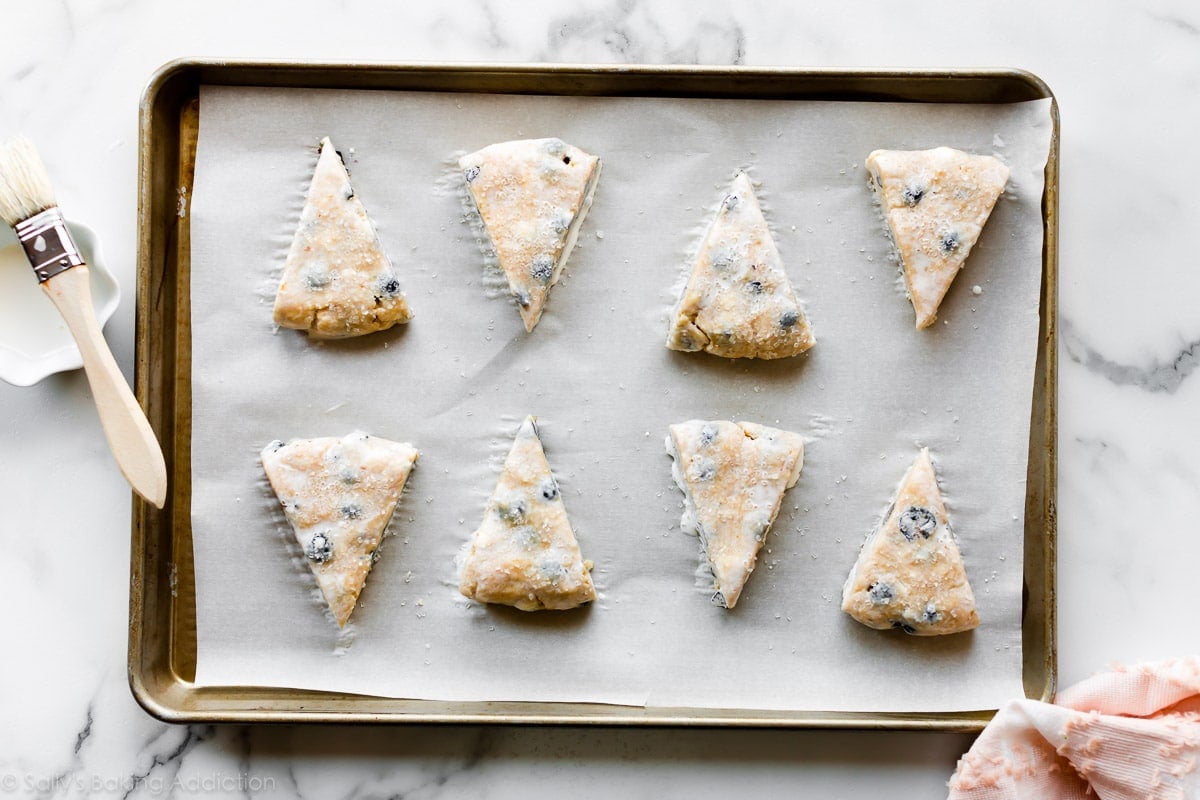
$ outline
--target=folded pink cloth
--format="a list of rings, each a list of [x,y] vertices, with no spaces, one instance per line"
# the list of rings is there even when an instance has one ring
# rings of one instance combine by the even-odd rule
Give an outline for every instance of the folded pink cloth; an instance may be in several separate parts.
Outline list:
[[[1103,800],[1174,800],[1200,796],[1200,658],[1190,657],[1114,669],[1084,681],[1059,694],[1054,705],[1031,700],[1015,700],[1000,710],[960,762],[949,784],[949,800],[1069,800],[1099,797]]]

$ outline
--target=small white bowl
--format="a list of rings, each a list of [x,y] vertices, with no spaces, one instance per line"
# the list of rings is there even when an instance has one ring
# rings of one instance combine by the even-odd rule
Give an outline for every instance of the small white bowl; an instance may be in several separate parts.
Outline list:
[[[53,373],[81,368],[82,360],[79,351],[62,317],[41,288],[12,230],[0,224],[0,379],[17,386],[31,386]],[[91,293],[97,319],[102,328],[119,306],[120,290],[116,280],[104,264],[98,238],[91,228],[68,220],[67,225],[89,268]]]

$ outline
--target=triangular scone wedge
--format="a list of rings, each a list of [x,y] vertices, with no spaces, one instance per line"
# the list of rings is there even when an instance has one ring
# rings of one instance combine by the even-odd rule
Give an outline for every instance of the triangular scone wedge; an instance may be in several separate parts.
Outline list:
[[[556,138],[499,142],[458,160],[470,193],[519,308],[527,332],[531,332],[538,323],[551,287],[557,282],[576,241],[578,231],[590,207],[601,168],[600,159]]]
[[[260,453],[264,470],[323,595],[339,626],[346,625],[372,566],[374,556],[419,452],[413,446],[355,432],[341,438],[296,439],[286,443],[273,441]]]
[[[951,634],[975,628],[979,623],[975,601],[956,541],[949,527],[947,515],[927,449],[923,449],[905,475],[886,519],[865,543],[844,586],[842,609],[857,621],[876,629],[901,628],[910,634],[927,635]]]
[[[871,185],[879,198],[889,231],[902,265],[906,288],[915,312],[917,329],[928,327],[936,320],[938,309],[954,278],[963,265],[1007,182],[1010,172],[1008,167],[994,157],[969,154],[945,147],[922,151],[874,151],[867,158],[866,165],[871,177]]]
[[[685,290],[673,312],[666,347],[683,351],[702,351],[728,358],[780,358],[798,355],[816,344],[809,322],[798,303],[747,175],[739,172],[710,225],[695,259]]]
[[[715,583],[714,602],[733,609],[754,566],[759,551],[778,512],[785,491],[796,484],[803,465],[803,440],[798,434],[747,422],[692,420],[670,426],[665,448],[674,460],[673,477],[685,496],[685,510],[680,524],[685,531],[695,531],[701,539]]]
[[[479,602],[509,605],[525,611],[573,608],[596,599],[590,572],[591,564],[584,561],[569,522],[559,488],[551,472],[539,438],[535,417],[529,416],[521,425],[487,506],[482,522],[460,559],[460,593]]]
[[[344,163],[328,137],[322,140],[319,158],[289,252],[274,303],[274,322],[282,327],[304,330],[315,338],[341,338],[373,333],[408,321],[413,317],[397,278],[361,201],[355,194]]]

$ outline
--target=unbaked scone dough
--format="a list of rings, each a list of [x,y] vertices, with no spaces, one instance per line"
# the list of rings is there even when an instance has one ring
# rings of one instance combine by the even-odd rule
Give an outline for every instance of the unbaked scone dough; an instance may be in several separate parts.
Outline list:
[[[677,351],[702,351],[728,358],[782,358],[798,355],[816,344],[809,322],[798,303],[747,174],[739,173],[716,213],[697,254],[685,289],[672,314],[666,346]]]
[[[278,440],[269,444],[260,452],[263,468],[322,593],[339,626],[346,625],[373,564],[376,551],[419,452],[413,446],[355,432],[341,438],[294,439],[286,444]]]
[[[778,512],[785,491],[796,484],[803,465],[803,440],[798,434],[747,422],[693,420],[669,426],[666,447],[673,460],[673,477],[685,496],[685,510],[680,524],[685,531],[695,531],[700,537],[715,582],[714,602],[733,609],[754,566],[759,551]]]
[[[321,142],[320,154],[297,229],[288,254],[274,304],[274,322],[282,327],[304,330],[315,338],[342,338],[374,333],[408,321],[413,317],[397,277],[361,201],[354,193],[345,165],[328,137]]]
[[[915,312],[917,329],[928,327],[936,320],[938,309],[951,284],[976,242],[1009,177],[1009,168],[994,157],[969,154],[945,147],[922,151],[900,151],[876,150],[867,157],[866,165],[871,177],[871,185],[881,204],[891,237],[901,262],[907,291]]]
[[[911,634],[926,636],[955,633],[975,628],[979,623],[975,600],[956,541],[949,527],[946,511],[927,448],[922,449],[901,483],[891,509],[880,527],[865,543],[843,589],[843,610],[859,622],[876,629],[900,628]]]
[[[590,573],[591,564],[584,561],[569,522],[559,489],[546,459],[534,417],[530,416],[521,425],[487,505],[482,522],[460,558],[460,593],[479,602],[505,604],[526,611],[546,609],[569,609],[594,600],[596,595]]]
[[[467,186],[520,311],[527,333],[538,324],[551,287],[557,282],[578,236],[578,231],[590,207],[601,168],[600,159],[556,138],[499,142],[459,159]]]

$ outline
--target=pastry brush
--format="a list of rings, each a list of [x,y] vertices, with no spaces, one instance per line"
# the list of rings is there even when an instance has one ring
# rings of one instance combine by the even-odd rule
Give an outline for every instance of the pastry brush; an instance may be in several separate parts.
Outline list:
[[[48,175],[32,143],[22,137],[0,143],[0,217],[12,227],[44,292],[58,309],[77,344],[105,435],[118,467],[135,492],[160,509],[164,506],[167,483],[165,464],[158,441],[112,355],[94,313],[89,284],[89,272],[57,206]]]

